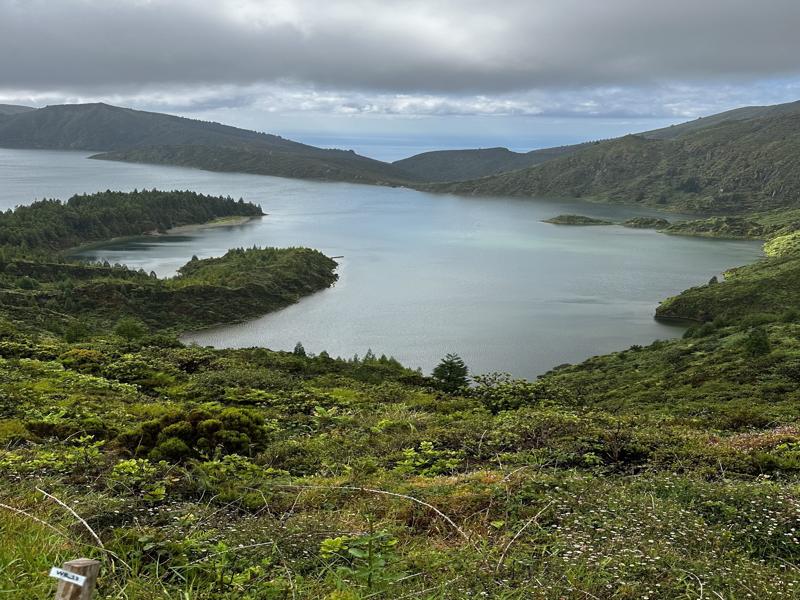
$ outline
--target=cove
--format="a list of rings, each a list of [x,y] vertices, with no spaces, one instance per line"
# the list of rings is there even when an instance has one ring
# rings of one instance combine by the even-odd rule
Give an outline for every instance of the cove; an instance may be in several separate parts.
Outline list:
[[[760,243],[677,237],[616,226],[590,227],[559,226],[541,222],[558,214],[573,213],[613,220],[660,214],[652,210],[549,199],[526,200],[432,195],[405,189],[303,181],[187,169],[86,160],[87,153],[71,152],[0,150],[0,209],[46,197],[66,198],[75,193],[141,188],[180,189],[239,197],[261,204],[268,217],[245,224],[187,231],[180,234],[115,242],[84,251],[84,258],[118,262],[167,276],[191,258],[221,255],[231,246],[310,246],[339,259],[339,283],[286,309],[252,321],[187,334],[184,340],[219,347],[263,346],[289,350],[300,340],[309,352],[348,356],[369,350],[394,356],[406,365],[429,371],[447,351],[459,353],[475,373],[503,370],[520,377],[533,377],[559,364],[683,334],[683,327],[655,322],[652,315],[659,300],[705,281],[731,267],[751,262],[760,255]]]

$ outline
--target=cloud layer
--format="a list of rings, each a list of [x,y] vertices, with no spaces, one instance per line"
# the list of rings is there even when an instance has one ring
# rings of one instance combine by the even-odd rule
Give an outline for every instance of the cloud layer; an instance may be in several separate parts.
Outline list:
[[[0,101],[20,99],[38,103],[104,99],[142,106],[204,110],[219,107],[253,106],[262,111],[304,111],[396,115],[625,115],[692,116],[737,101],[780,101],[793,92],[800,77],[799,1],[795,0],[672,0],[668,3],[637,0],[505,0],[492,4],[479,0],[0,0]],[[781,80],[770,92],[760,94],[758,82]]]
[[[800,5],[796,0],[672,0],[666,3],[637,0],[506,0],[494,4],[475,0],[215,0],[0,0],[0,70],[3,87],[22,89],[82,88],[160,84],[249,84],[285,81],[310,83],[327,88],[437,93],[492,93],[545,88],[622,85],[790,75],[798,72]]]

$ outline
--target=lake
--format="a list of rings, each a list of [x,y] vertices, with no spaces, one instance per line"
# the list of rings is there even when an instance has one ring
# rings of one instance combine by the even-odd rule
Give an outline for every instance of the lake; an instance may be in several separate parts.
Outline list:
[[[309,246],[339,258],[339,283],[283,310],[249,322],[188,334],[186,340],[219,347],[263,346],[289,350],[300,340],[308,351],[348,357],[372,349],[427,372],[448,352],[460,353],[474,374],[500,370],[531,378],[557,365],[682,334],[684,328],[655,322],[652,315],[660,299],[707,281],[727,268],[752,261],[761,254],[760,243],[677,237],[619,227],[573,227],[545,224],[542,220],[567,212],[617,220],[656,213],[651,210],[547,199],[525,200],[432,195],[405,189],[302,181],[260,176],[88,160],[83,152],[0,150],[0,209],[46,197],[68,198],[71,194],[112,189],[189,189],[209,194],[228,195],[260,204],[268,216],[245,225],[197,230],[190,233],[110,243],[83,253],[86,258],[119,262],[169,277],[194,254],[201,258],[222,255],[228,248],[244,246]]]

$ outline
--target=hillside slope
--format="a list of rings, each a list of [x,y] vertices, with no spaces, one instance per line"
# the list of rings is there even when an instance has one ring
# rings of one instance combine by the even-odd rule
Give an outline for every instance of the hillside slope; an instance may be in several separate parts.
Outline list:
[[[233,146],[220,146],[196,144],[180,145],[159,145],[108,152],[95,155],[89,158],[102,160],[183,166],[212,171],[247,173],[283,177],[387,185],[402,185],[408,183],[411,178],[388,164],[357,155],[351,151],[329,150],[301,153],[249,144]]]
[[[637,203],[669,209],[705,213],[734,213],[800,206],[800,104],[794,104],[755,118],[725,121],[670,139],[649,139],[642,135],[631,135],[585,147],[570,155],[552,160],[535,167],[466,182],[433,186],[433,190],[457,193],[486,195],[587,197],[603,201]]]
[[[537,165],[549,160],[572,153],[589,144],[578,144],[574,145],[542,149],[524,153],[518,153],[502,147],[495,148],[437,151],[423,153],[391,163],[422,181],[437,182],[462,181],[501,173]]]
[[[0,104],[0,116],[7,116],[19,114],[36,110],[36,109],[31,107],[19,105]]]
[[[701,117],[687,122],[641,133],[643,137],[650,139],[673,139],[685,136],[701,129],[725,122],[740,121],[790,114],[800,111],[800,101],[796,102],[765,106],[750,106],[733,109],[705,117]]]
[[[161,164],[179,164],[207,169],[210,162],[216,161],[216,170],[256,172],[268,175],[287,175],[300,178],[318,178],[375,183],[402,182],[411,177],[392,165],[360,156],[351,151],[323,149],[271,135],[210,122],[95,103],[89,104],[51,106],[10,116],[0,121],[0,147],[42,149],[85,150],[116,153],[102,158]],[[238,160],[242,158],[238,153],[246,153],[250,158],[259,157],[259,168],[239,168]],[[184,151],[188,146],[196,149],[190,153]],[[269,160],[268,156],[276,156],[277,160]]]

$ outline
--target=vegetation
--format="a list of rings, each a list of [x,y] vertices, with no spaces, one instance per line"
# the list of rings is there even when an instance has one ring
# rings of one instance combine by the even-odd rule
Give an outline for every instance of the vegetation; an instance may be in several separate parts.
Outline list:
[[[537,165],[554,158],[572,153],[587,144],[574,145],[536,150],[525,153],[519,153],[503,148],[433,151],[420,154],[391,163],[420,181],[433,182],[447,182],[468,180],[525,168]]]
[[[733,329],[620,353],[559,370],[532,384],[500,375],[476,378],[476,387],[449,395],[431,381],[385,358],[356,361],[255,349],[221,351],[184,347],[165,337],[138,340],[104,334],[74,345],[47,334],[27,335],[6,324],[0,362],[2,505],[0,521],[11,543],[0,551],[8,598],[45,598],[53,592],[46,568],[82,553],[104,560],[99,597],[174,598],[394,597],[410,594],[440,598],[503,597],[694,598],[703,590],[727,597],[789,598],[800,579],[791,565],[800,558],[796,528],[800,507],[794,488],[800,463],[800,428],[796,425],[798,327],[785,324],[764,327],[772,346],[754,355]],[[68,512],[42,492],[59,499],[85,519],[104,547]]]
[[[790,233],[773,237],[764,246],[764,252],[769,256],[777,257],[795,255],[800,254],[800,231],[795,231]]]
[[[195,144],[191,145],[160,145],[114,151],[91,156],[95,159],[172,165],[198,168],[211,171],[236,172],[304,179],[347,181],[359,183],[398,185],[405,183],[414,178],[385,163],[359,156],[351,152],[335,150],[303,151],[283,151],[257,145],[239,145],[232,147],[223,147]]]
[[[33,110],[35,109],[26,106],[18,105],[0,104],[0,118],[17,114]]]
[[[111,192],[71,198],[68,202],[42,201],[0,214],[0,249],[0,315],[23,329],[42,330],[71,337],[75,341],[93,332],[126,325],[122,330],[132,331],[130,319],[146,331],[197,328],[254,317],[295,302],[301,297],[328,287],[336,281],[335,262],[316,251],[303,248],[276,249],[272,248],[232,249],[224,257],[189,261],[174,278],[165,280],[118,265],[76,263],[56,250],[115,236],[139,234],[231,216],[254,216],[263,214],[258,206],[226,198],[211,197],[188,192],[160,192],[155,190],[129,193]]]
[[[422,182],[446,182],[465,181],[533,167],[553,159],[568,156],[599,142],[587,142],[573,145],[535,150],[525,153],[512,152],[506,148],[495,148],[464,150],[451,150],[426,152],[392,163]],[[800,106],[796,103],[765,107],[745,107],[657,130],[640,133],[643,138],[657,140],[667,140],[676,139],[706,128],[728,122],[742,121],[791,114],[797,111]]]
[[[663,232],[671,234],[734,239],[756,239],[764,237],[768,230],[763,224],[749,217],[715,217],[699,220],[679,221],[662,228]]]
[[[0,109],[0,147],[78,149],[102,152],[92,158],[195,167],[215,171],[230,171],[289,177],[391,185],[408,185],[436,191],[489,195],[586,197],[602,201],[636,203],[676,211],[729,216],[800,205],[800,168],[797,135],[800,124],[800,102],[766,107],[746,107],[667,128],[614,139],[518,153],[502,148],[428,152],[389,164],[342,150],[317,148],[270,135],[202,121],[99,104],[49,106],[38,110]]]
[[[469,383],[468,378],[468,368],[461,357],[455,354],[449,353],[442,360],[432,371],[432,376],[435,382],[437,382],[440,388],[447,392],[453,393],[465,389]]]
[[[774,258],[766,258],[754,264],[732,269],[725,273],[725,280],[719,284],[713,281],[706,285],[690,289],[675,297],[666,300],[657,308],[657,317],[687,319],[703,322],[718,320],[740,322],[746,319],[756,322],[760,320],[773,321],[791,317],[800,307],[797,291],[800,284],[800,255],[796,254]]]
[[[130,193],[108,191],[89,195],[77,195],[64,202],[57,200],[43,200],[0,213],[0,246],[41,251],[63,250],[83,244],[124,236],[131,236],[165,231],[176,226],[205,223],[220,217],[236,216],[255,217],[263,215],[260,207],[240,200],[202,195],[192,192],[168,192],[143,190]]]
[[[586,146],[537,166],[465,182],[432,186],[437,191],[486,195],[587,197],[603,201],[635,203],[679,211],[724,215],[800,207],[800,136],[800,102],[730,115],[681,128],[672,134],[667,130],[623,137]]]
[[[104,561],[97,596],[110,599],[467,598],[789,598],[800,589],[799,479],[800,475],[800,324],[796,293],[800,257],[790,251],[727,274],[724,280],[688,291],[662,304],[660,315],[699,320],[682,339],[639,347],[559,368],[530,383],[501,373],[474,376],[467,386],[467,367],[457,355],[446,355],[430,379],[370,350],[361,360],[309,355],[299,342],[292,353],[261,349],[219,350],[181,345],[173,333],[195,323],[260,310],[332,283],[334,262],[311,249],[237,249],[220,258],[188,261],[175,279],[162,280],[117,266],[87,265],[41,257],[55,237],[31,236],[26,257],[4,248],[0,276],[0,549],[0,579],[6,599],[52,598],[48,567],[83,554]],[[46,215],[71,214],[66,207],[47,206]],[[0,224],[19,223],[11,214]],[[126,200],[147,203],[147,195]]]
[[[610,225],[614,224],[612,221],[580,215],[564,214],[545,220],[544,222],[552,224],[562,225],[585,226]]]
[[[36,110],[17,112],[0,119],[0,147],[86,150],[105,153],[93,158],[190,166],[217,171],[233,171],[290,177],[390,184],[413,180],[412,175],[395,166],[360,156],[351,151],[318,148],[271,135],[203,121],[94,103],[50,106]]]
[[[654,229],[661,230],[670,226],[670,222],[664,218],[652,217],[634,217],[623,222],[622,225],[626,227],[638,229]]]

